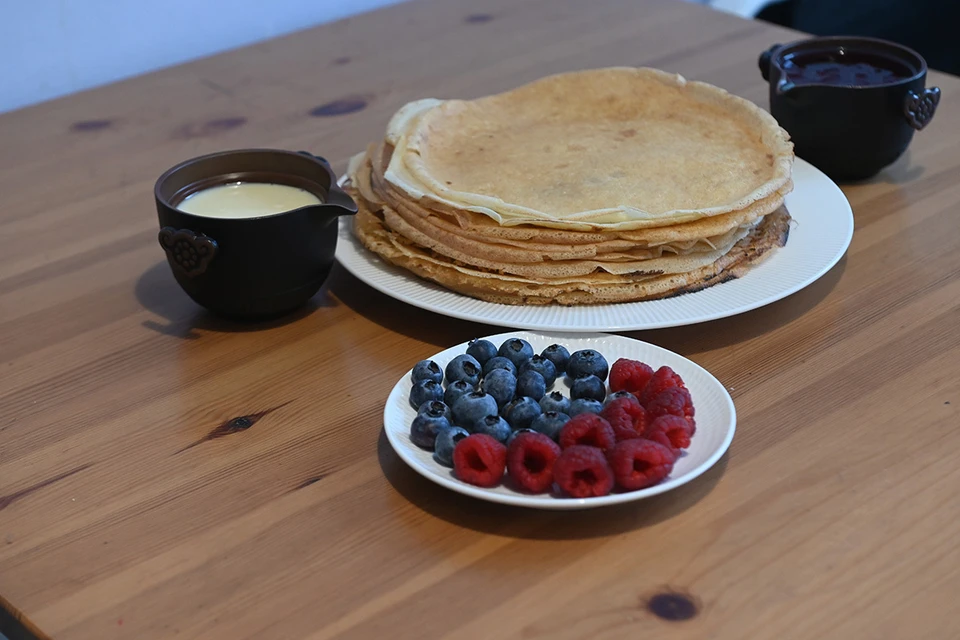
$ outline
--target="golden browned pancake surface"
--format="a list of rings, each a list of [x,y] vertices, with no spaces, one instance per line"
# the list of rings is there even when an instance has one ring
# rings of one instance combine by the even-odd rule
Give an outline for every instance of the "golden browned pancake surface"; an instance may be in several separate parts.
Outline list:
[[[452,207],[484,213],[505,226],[533,220],[561,223],[595,223],[624,229],[667,225],[736,211],[778,192],[789,180],[794,152],[787,136],[770,115],[755,105],[718,88],[653,69],[611,68],[554,75],[498,95],[471,101],[422,101],[406,106],[391,123],[387,138],[397,146],[386,173],[388,180],[413,199],[426,198]]]

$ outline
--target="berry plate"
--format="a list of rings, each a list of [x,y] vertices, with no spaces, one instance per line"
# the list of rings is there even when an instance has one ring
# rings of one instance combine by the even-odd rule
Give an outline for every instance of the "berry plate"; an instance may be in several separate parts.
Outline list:
[[[493,502],[540,509],[561,510],[576,510],[625,503],[660,494],[692,481],[713,466],[727,450],[735,434],[736,414],[732,399],[722,384],[702,367],[671,351],[627,337],[605,334],[571,334],[522,332],[518,331],[485,337],[498,346],[509,338],[518,337],[529,341],[537,354],[553,343],[563,344],[570,352],[591,347],[603,354],[611,365],[620,357],[641,360],[656,368],[666,364],[682,377],[691,393],[696,408],[697,430],[690,447],[676,462],[671,474],[659,484],[639,491],[616,493],[601,497],[577,499],[554,494],[531,495],[515,491],[505,484],[490,489],[477,487],[458,480],[452,470],[437,463],[430,452],[417,447],[410,439],[410,425],[416,415],[408,400],[412,385],[409,370],[397,383],[388,397],[384,411],[384,427],[388,440],[401,459],[419,474],[436,483],[465,495]],[[443,369],[448,362],[468,348],[466,342],[429,357]],[[561,376],[552,387],[569,396],[569,383]]]

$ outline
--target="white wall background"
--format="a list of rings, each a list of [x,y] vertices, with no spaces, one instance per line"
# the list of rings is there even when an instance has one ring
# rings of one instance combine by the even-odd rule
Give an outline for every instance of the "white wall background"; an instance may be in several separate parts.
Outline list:
[[[0,0],[0,113],[77,91],[255,42],[401,1],[397,0]]]
[[[175,64],[399,2],[404,0],[0,0],[0,113]],[[768,0],[691,0],[743,15],[751,15]]]

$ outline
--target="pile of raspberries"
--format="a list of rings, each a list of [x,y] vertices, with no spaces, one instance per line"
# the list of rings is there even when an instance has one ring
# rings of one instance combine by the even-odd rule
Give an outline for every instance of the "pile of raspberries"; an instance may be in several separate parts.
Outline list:
[[[619,358],[610,369],[609,382],[611,392],[622,392],[608,403],[600,414],[584,413],[574,416],[563,426],[558,443],[542,433],[528,432],[518,434],[507,447],[489,435],[473,434],[456,443],[453,458],[455,475],[463,481],[481,487],[495,487],[503,481],[505,472],[508,485],[522,492],[535,494],[549,492],[556,486],[563,495],[575,498],[604,496],[614,490],[633,491],[653,486],[668,476],[682,450],[688,448],[696,430],[692,398],[683,381],[670,367],[664,366],[655,371],[647,363]]]

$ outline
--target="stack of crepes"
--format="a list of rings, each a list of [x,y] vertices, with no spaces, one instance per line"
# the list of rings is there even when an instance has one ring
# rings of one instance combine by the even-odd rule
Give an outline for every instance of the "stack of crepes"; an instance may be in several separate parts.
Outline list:
[[[501,94],[470,101],[423,99],[405,105],[391,118],[385,138],[351,160],[346,185],[360,205],[353,229],[364,246],[389,262],[462,294],[497,303],[579,305],[647,300],[691,292],[741,275],[772,249],[786,244],[790,218],[782,204],[792,185],[793,149],[786,132],[762,109],[717,87],[653,69],[610,68],[554,75]]]

